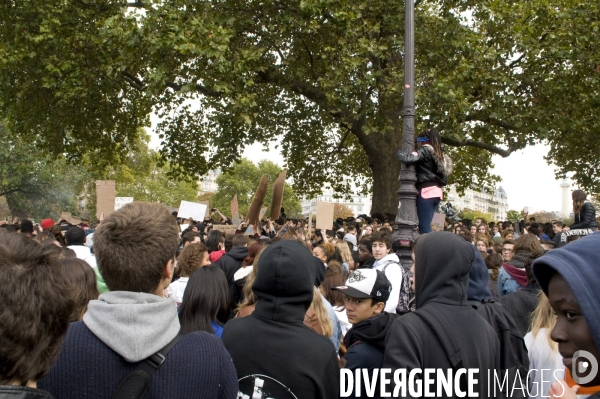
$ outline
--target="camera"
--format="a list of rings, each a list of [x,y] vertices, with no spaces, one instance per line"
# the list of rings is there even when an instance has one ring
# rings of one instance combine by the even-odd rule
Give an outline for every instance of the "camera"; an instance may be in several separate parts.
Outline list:
[[[217,210],[217,208],[211,208],[211,212],[216,212]]]

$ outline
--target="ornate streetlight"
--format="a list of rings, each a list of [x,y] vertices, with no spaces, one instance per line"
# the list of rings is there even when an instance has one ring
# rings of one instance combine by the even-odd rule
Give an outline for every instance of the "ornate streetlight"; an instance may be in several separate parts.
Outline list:
[[[401,248],[398,253],[401,263],[405,269],[410,269],[413,262],[411,256],[412,247],[418,235],[417,231],[418,221],[416,209],[416,198],[418,193],[415,186],[416,176],[414,165],[402,164],[400,176],[400,187],[397,192],[400,200],[396,221],[398,227],[393,236],[394,242]],[[415,148],[415,129],[414,125],[415,111],[414,88],[414,0],[405,0],[405,27],[404,50],[404,102],[402,115],[403,121],[402,144],[402,151],[411,154]]]

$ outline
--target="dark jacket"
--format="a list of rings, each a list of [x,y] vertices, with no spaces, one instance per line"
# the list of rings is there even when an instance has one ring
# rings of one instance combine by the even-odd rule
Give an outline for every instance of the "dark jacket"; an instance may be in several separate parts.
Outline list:
[[[365,268],[372,269],[374,265],[375,261],[375,259],[376,258],[372,257],[366,261],[362,264],[361,263],[360,268]]]
[[[0,399],[53,399],[54,397],[48,392],[43,390],[20,386],[6,386],[2,385],[0,388]]]
[[[417,150],[417,154],[409,154],[403,153],[400,149],[396,153],[396,157],[401,161],[408,164],[415,163],[415,167],[417,179],[417,189],[436,185],[442,187],[448,184],[447,183],[448,171],[445,170],[444,160],[438,158],[433,149],[430,145],[425,145]]]
[[[540,288],[538,287],[527,286],[521,290],[504,296],[499,299],[499,301],[508,312],[510,313],[522,334],[525,335],[530,331],[530,319],[531,315],[538,305]]]
[[[219,267],[225,274],[229,288],[230,306],[231,311],[230,318],[234,318],[235,314],[234,310],[241,299],[241,291],[236,284],[234,280],[234,275],[241,266],[244,258],[248,255],[248,247],[233,247],[232,249],[221,257],[215,262],[212,264]]]
[[[271,245],[262,253],[258,266],[258,272],[253,287],[253,291],[257,298],[256,308],[252,315],[242,318],[236,318],[229,321],[224,328],[222,339],[232,358],[238,374],[240,392],[252,398],[255,387],[262,384],[263,396],[281,399],[296,397],[300,399],[309,398],[335,398],[339,396],[340,382],[340,373],[335,348],[329,339],[316,333],[303,324],[304,316],[312,301],[315,278],[312,255],[301,243],[291,240],[282,240]]]
[[[349,330],[344,338],[344,344],[348,349],[344,356],[345,364],[344,368],[348,369],[353,371],[357,369],[367,369],[372,377],[373,370],[381,368],[383,365],[385,345],[385,338],[393,322],[398,316],[398,315],[385,312],[381,314],[369,319],[355,325]],[[353,389],[351,398],[364,398],[368,397],[363,383],[361,389],[361,396],[356,396]],[[375,396],[369,397],[379,398],[380,389],[377,388]]]
[[[490,325],[496,333],[500,344],[499,350],[500,370],[504,374],[508,375],[508,379],[511,383],[509,389],[503,391],[503,397],[508,398],[522,398],[526,392],[517,389],[512,391],[512,383],[516,381],[519,375],[521,383],[516,386],[527,386],[527,372],[529,368],[529,357],[522,333],[509,312],[499,303],[491,300],[491,294],[487,288],[489,276],[487,268],[480,253],[473,247],[475,257],[469,273],[469,284],[467,298],[473,307]]]
[[[454,234],[447,232],[433,232],[420,237],[415,252],[416,311],[402,316],[395,320],[386,339],[386,349],[384,357],[384,368],[390,368],[394,370],[406,368],[408,373],[415,368],[431,368],[452,369],[456,364],[456,357],[452,362],[446,349],[449,345],[450,338],[457,344],[464,368],[479,368],[479,382],[475,389],[480,398],[487,398],[487,373],[499,369],[499,341],[493,329],[470,305],[467,300],[467,293],[469,281],[469,271],[474,259],[473,245]],[[448,325],[443,334],[437,334],[431,325]],[[437,313],[439,318],[435,319],[431,317],[431,313]],[[437,386],[433,383],[432,390],[437,390]],[[438,397],[448,397],[443,390],[443,395]]]
[[[594,207],[592,203],[586,200],[582,206],[579,213],[574,215],[574,223],[570,226],[570,230],[571,229],[598,228],[598,224],[596,220],[596,212]]]
[[[146,399],[193,398],[217,398],[230,399],[235,398],[237,390],[234,367],[221,341],[216,335],[198,331],[186,334],[169,352],[163,365],[153,374]],[[37,382],[40,388],[47,390],[60,399],[102,398],[110,398],[123,378],[137,368],[139,362],[128,362],[93,334],[83,322],[77,322],[70,325],[58,358],[47,376]]]

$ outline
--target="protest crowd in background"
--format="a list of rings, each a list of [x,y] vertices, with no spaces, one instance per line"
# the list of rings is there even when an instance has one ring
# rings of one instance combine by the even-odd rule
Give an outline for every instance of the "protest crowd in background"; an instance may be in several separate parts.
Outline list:
[[[222,220],[182,220],[159,204],[132,202],[104,217],[96,226],[46,219],[37,225],[26,219],[4,224],[0,230],[0,398],[100,398],[123,397],[172,398],[335,398],[344,396],[340,370],[366,369],[371,377],[376,369],[453,369],[457,352],[463,368],[499,371],[529,386],[527,392],[504,390],[493,396],[486,391],[489,377],[480,374],[477,397],[573,397],[580,395],[600,396],[600,376],[578,388],[568,358],[583,350],[600,359],[599,252],[600,239],[593,206],[577,190],[573,197],[576,223],[568,228],[559,221],[543,224],[528,220],[517,223],[447,219],[442,231],[421,234],[413,247],[414,266],[405,268],[396,254],[400,249],[392,239],[396,216],[377,213],[333,221],[331,229],[315,229],[310,219],[287,219],[283,208],[276,219],[231,226],[231,219],[216,209],[210,210]],[[422,199],[425,208],[442,199]],[[418,154],[410,158],[401,154],[405,161],[418,162]],[[421,209],[420,216],[431,219],[432,213]],[[358,397],[367,397],[365,382]],[[112,396],[127,389],[130,396]],[[435,151],[424,155],[442,159]],[[549,369],[545,376],[536,371]]]

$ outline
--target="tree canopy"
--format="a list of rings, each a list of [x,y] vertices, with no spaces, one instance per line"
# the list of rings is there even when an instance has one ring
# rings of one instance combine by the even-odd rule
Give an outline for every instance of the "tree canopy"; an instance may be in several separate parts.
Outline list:
[[[267,160],[262,160],[256,165],[247,159],[242,159],[240,163],[235,165],[233,169],[228,173],[224,173],[217,177],[216,182],[218,186],[218,190],[210,199],[211,207],[216,208],[226,216],[231,217],[230,204],[236,194],[237,196],[239,213],[245,217],[247,213],[257,188],[263,176],[268,178],[270,183],[262,206],[267,208],[265,219],[269,216],[273,190],[273,183],[282,170],[277,164]],[[299,214],[301,210],[300,201],[292,187],[287,182],[284,186],[283,200],[282,207],[286,210],[286,215],[289,218]]]
[[[242,149],[253,143],[277,142],[297,192],[309,196],[319,193],[326,183],[338,192],[350,191],[352,182],[373,193],[373,211],[396,212],[399,164],[393,152],[401,146],[404,3],[390,0],[361,0],[341,2],[331,0],[201,1],[180,0],[168,1],[141,0],[129,3],[119,0],[7,0],[0,3],[0,108],[15,133],[54,154],[66,154],[71,161],[81,159],[88,151],[96,151],[107,164],[132,149],[139,127],[147,125],[152,111],[162,118],[158,128],[162,142],[161,155],[184,173],[202,175],[211,168],[228,169],[241,160]],[[437,126],[456,164],[451,180],[461,187],[492,185],[499,178],[490,174],[491,154],[507,155],[528,145],[547,143],[552,147],[547,160],[556,165],[559,176],[572,171],[574,182],[591,192],[600,192],[599,119],[596,112],[600,105],[600,2],[585,0],[534,0],[523,2],[496,0],[417,0],[415,23],[417,130]]]
[[[78,198],[84,187],[88,174],[80,169],[67,164],[64,159],[53,159],[39,149],[19,139],[10,136],[4,126],[0,122],[0,197],[5,197],[9,210],[13,216],[26,217],[30,216],[38,221],[47,217],[58,217],[62,211],[78,214]]]

